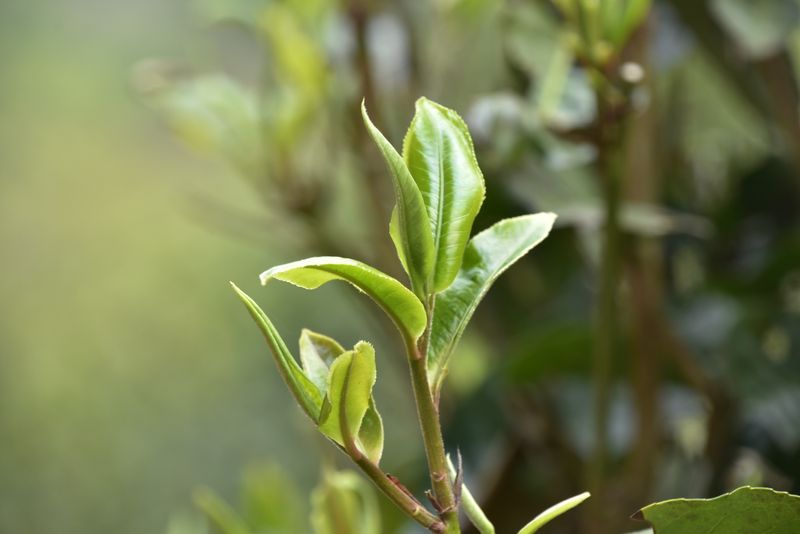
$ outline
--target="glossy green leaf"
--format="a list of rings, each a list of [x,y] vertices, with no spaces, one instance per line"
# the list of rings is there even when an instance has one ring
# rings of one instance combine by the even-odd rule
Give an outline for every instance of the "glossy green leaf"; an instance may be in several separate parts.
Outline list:
[[[344,348],[337,342],[331,338],[303,328],[299,341],[300,359],[306,375],[321,391],[326,391],[329,372],[330,367],[338,356],[345,352]]]
[[[373,347],[364,341],[358,343],[352,351],[343,352],[334,362],[330,370],[328,390],[320,417],[319,430],[337,443],[344,446],[347,435],[355,437],[360,450],[375,463],[379,462],[382,451],[383,439],[383,431],[382,424],[372,401],[372,388],[376,379],[375,353]],[[372,412],[366,426],[362,425],[368,412]],[[363,439],[361,434],[362,426],[365,432]]]
[[[633,518],[648,521],[656,534],[708,534],[712,533],[739,534],[751,533],[790,534],[800,532],[800,497],[768,488],[757,488],[746,486],[724,495],[711,499],[675,499],[649,505],[635,514]]]
[[[577,506],[590,497],[590,493],[585,492],[565,500],[549,508],[537,516],[520,530],[517,534],[532,534],[537,531],[543,526],[559,516]]]
[[[350,259],[335,257],[316,257],[274,267],[262,273],[260,278],[263,285],[273,278],[290,283],[306,289],[315,289],[332,280],[345,280],[372,298],[392,319],[406,340],[411,343],[415,342],[425,329],[427,320],[425,310],[419,299],[399,281],[363,263]]]
[[[476,159],[474,148],[466,125],[457,113],[425,98],[416,101],[416,112],[403,143],[403,158],[422,195],[433,237],[434,262],[430,287],[435,293],[446,289],[455,278],[461,265],[463,254],[471,232],[472,225],[485,196],[484,180]]]
[[[401,156],[371,121],[367,113],[365,105],[362,101],[362,114],[365,124],[387,163],[392,175],[396,202],[390,226],[390,233],[402,263],[410,277],[415,293],[424,296],[429,290],[429,282],[434,263],[433,237],[430,231],[430,223],[421,192]]]
[[[428,365],[430,382],[434,392],[438,392],[445,375],[449,359],[465,328],[478,305],[497,277],[540,242],[549,234],[556,217],[553,213],[540,213],[503,220],[473,237],[468,244],[461,269],[454,283],[437,297],[433,319]]]
[[[279,372],[293,395],[304,411],[314,422],[318,421],[323,399],[323,394],[317,386],[307,377],[290,352],[272,323],[260,307],[246,294],[234,284],[230,283],[234,290],[243,303],[263,334],[272,353]]]

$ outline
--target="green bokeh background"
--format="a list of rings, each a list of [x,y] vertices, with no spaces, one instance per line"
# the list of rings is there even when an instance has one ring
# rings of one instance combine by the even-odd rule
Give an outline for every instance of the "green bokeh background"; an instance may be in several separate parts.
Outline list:
[[[232,278],[248,291],[257,291],[257,274],[272,263],[293,258],[291,251],[232,237],[201,217],[186,201],[193,191],[205,190],[232,171],[217,161],[198,158],[172,139],[129,87],[131,66],[150,55],[198,56],[196,17],[187,2],[62,0],[51,2],[0,3],[0,116],[0,247],[3,265],[0,292],[0,533],[161,532],[172,511],[190,506],[192,489],[201,483],[233,496],[245,465],[275,457],[308,489],[317,476],[317,444],[280,384],[257,333],[227,285]],[[302,325],[316,326],[353,343],[356,339],[348,316],[328,317],[318,299],[276,285],[265,298],[271,309],[281,309],[276,321],[290,340]],[[248,191],[235,180],[215,194],[229,201],[248,204]],[[323,302],[336,303],[346,292],[325,288]],[[415,455],[398,435],[400,462]],[[406,418],[414,407],[409,402],[393,410]]]

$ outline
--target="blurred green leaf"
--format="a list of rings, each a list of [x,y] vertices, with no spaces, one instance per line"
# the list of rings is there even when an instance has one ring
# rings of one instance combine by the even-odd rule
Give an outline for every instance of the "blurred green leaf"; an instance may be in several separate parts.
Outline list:
[[[372,298],[389,316],[394,322],[407,342],[414,343],[425,329],[427,321],[424,307],[417,297],[402,284],[393,278],[363,263],[351,259],[335,257],[314,257],[274,267],[264,272],[259,276],[263,285],[273,278],[293,284],[304,289],[315,289],[332,280],[345,280]]]
[[[485,189],[483,177],[477,162],[471,138],[466,125],[458,114],[425,98],[416,101],[416,112],[403,143],[403,158],[422,195],[433,234],[434,264],[430,286],[432,291],[438,292],[447,288],[457,276],[474,220],[484,199]]]
[[[360,450],[372,461],[377,464],[381,457],[383,446],[383,430],[382,423],[372,401],[372,388],[377,377],[374,350],[370,344],[362,341],[357,344],[353,350],[343,353],[336,359],[331,367],[328,390],[320,418],[320,431],[343,447],[348,439],[355,439]],[[372,412],[371,419],[364,428],[364,436],[361,440],[362,424],[368,411]]]
[[[429,219],[421,192],[403,159],[383,135],[372,123],[367,113],[365,103],[362,101],[362,114],[364,122],[386,161],[392,175],[396,202],[390,225],[390,233],[400,259],[411,280],[412,286],[416,295],[425,296],[429,291],[429,281],[434,263],[434,243]]]
[[[194,497],[195,503],[205,514],[212,526],[213,532],[220,534],[255,534],[249,527],[241,516],[229,505],[208,488],[201,488],[196,491]]]
[[[270,137],[281,147],[289,151],[307,128],[324,102],[329,77],[324,50],[311,33],[303,28],[303,19],[311,15],[313,19],[323,13],[306,12],[296,3],[292,5],[275,2],[267,6],[259,19],[258,26],[270,46],[273,72],[277,82],[270,94],[271,98],[264,102]]]
[[[197,514],[189,514],[185,513],[174,513],[169,519],[165,532],[165,534],[208,534],[207,526],[203,518]]]
[[[350,471],[326,471],[321,482],[314,490],[311,497],[312,503],[311,522],[315,534],[338,534],[347,533],[370,534],[381,534],[381,527],[379,507],[372,487],[359,475]]]
[[[225,76],[213,74],[176,82],[146,93],[145,97],[154,108],[162,113],[170,127],[180,139],[193,149],[225,158],[247,176],[263,170],[263,139],[258,102],[253,92]]]
[[[712,0],[710,5],[714,13],[726,30],[731,33],[739,46],[747,55],[753,58],[761,58],[773,54],[784,45],[791,33],[795,31],[800,20],[800,9],[797,2],[793,0]]]
[[[431,333],[428,367],[431,387],[437,393],[446,374],[449,359],[474,311],[497,277],[544,239],[549,233],[556,218],[553,213],[540,213],[503,220],[473,237],[468,244],[461,269],[454,283],[437,298]]]
[[[742,534],[754,532],[776,534],[793,534],[800,531],[800,497],[768,488],[758,488],[746,486],[737,489],[730,493],[711,499],[674,499],[648,505],[635,514],[634,518],[650,522],[656,534],[704,534],[714,532],[723,532],[727,534]]]
[[[266,339],[280,373],[293,395],[304,411],[314,422],[318,422],[323,399],[322,393],[317,387],[306,375],[291,354],[274,326],[262,309],[246,294],[234,284],[230,283],[234,290],[264,335]]]
[[[337,342],[331,338],[303,328],[299,341],[300,358],[304,370],[309,379],[322,391],[326,391],[329,372],[330,367],[338,356],[345,352],[344,348]]]
[[[522,528],[518,534],[532,534],[537,531],[543,526],[559,516],[577,506],[590,497],[590,493],[585,492],[565,500],[549,508],[538,515],[529,523]]]
[[[648,14],[651,4],[651,0],[604,0],[601,4],[604,33],[604,38],[610,42],[617,51],[625,44],[631,35],[639,26]]]
[[[545,123],[549,122],[558,109],[570,78],[570,74],[574,58],[568,37],[565,33],[559,40],[547,63],[546,72],[541,84],[537,87],[536,100],[536,106],[539,115]]]
[[[248,468],[245,472],[242,484],[241,498],[242,502],[242,514],[247,522],[256,533],[263,533],[272,532],[289,534],[305,530],[307,525],[301,504],[304,499],[299,493],[293,481],[279,465],[263,465]]]

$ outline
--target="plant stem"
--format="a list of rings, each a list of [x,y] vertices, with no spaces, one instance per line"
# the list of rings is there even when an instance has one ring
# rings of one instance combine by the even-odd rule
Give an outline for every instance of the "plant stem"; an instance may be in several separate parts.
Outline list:
[[[598,76],[595,80],[598,114],[596,128],[597,170],[603,197],[604,221],[602,236],[599,281],[599,292],[596,303],[595,317],[593,385],[595,389],[594,400],[594,449],[589,468],[589,485],[595,497],[593,507],[599,529],[603,532],[606,489],[606,471],[608,428],[614,355],[617,347],[618,315],[617,295],[619,280],[620,223],[619,218],[620,162],[622,137],[620,133],[621,127],[614,123],[608,112],[608,88],[605,79]]]
[[[362,453],[357,444],[356,440],[347,421],[346,403],[342,402],[339,407],[340,427],[342,435],[344,450],[362,470],[389,498],[409,516],[433,532],[440,533],[444,531],[444,526],[441,521],[422,506],[408,491],[386,475],[378,466]],[[343,390],[345,395],[350,383],[350,369],[344,378]]]
[[[430,531],[436,533],[442,533],[447,532],[442,521],[425,508],[411,496],[404,491],[396,484],[375,464],[364,455],[351,456],[364,473],[391,501],[415,521]]]
[[[444,534],[459,534],[458,512],[453,489],[448,476],[448,468],[438,411],[429,386],[427,370],[427,356],[434,299],[430,298],[426,306],[428,314],[428,325],[418,344],[407,343],[407,346],[412,384],[430,475],[433,493],[442,520],[445,526]]]

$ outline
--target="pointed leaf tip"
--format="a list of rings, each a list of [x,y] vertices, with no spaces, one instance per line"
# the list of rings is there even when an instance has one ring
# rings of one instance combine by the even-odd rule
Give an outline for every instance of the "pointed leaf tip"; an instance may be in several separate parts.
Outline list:
[[[433,261],[430,285],[433,292],[440,292],[447,288],[457,275],[474,220],[482,204],[485,194],[484,180],[478,164],[470,134],[464,121],[455,111],[422,97],[415,102],[415,113],[403,143],[403,159],[422,195],[433,240]]]
[[[264,336],[269,347],[279,372],[293,395],[303,410],[314,422],[318,421],[323,399],[322,392],[308,377],[289,351],[284,341],[266,314],[251,297],[238,288],[235,284],[231,284],[235,292],[246,308]]]
[[[370,119],[364,102],[362,101],[361,113],[366,127],[382,155],[390,171],[396,201],[390,224],[390,234],[400,259],[411,280],[414,291],[419,297],[428,294],[434,259],[433,237],[430,231],[430,224],[421,192],[402,157]]]
[[[546,212],[521,216],[503,220],[474,236],[468,243],[461,268],[454,282],[437,297],[432,329],[428,364],[431,387],[437,393],[446,374],[449,359],[479,303],[499,276],[549,235],[557,215],[553,213]]]
[[[532,534],[538,531],[540,528],[554,519],[582,503],[592,495],[588,491],[567,499],[550,507],[538,515],[521,529],[517,534]]]

